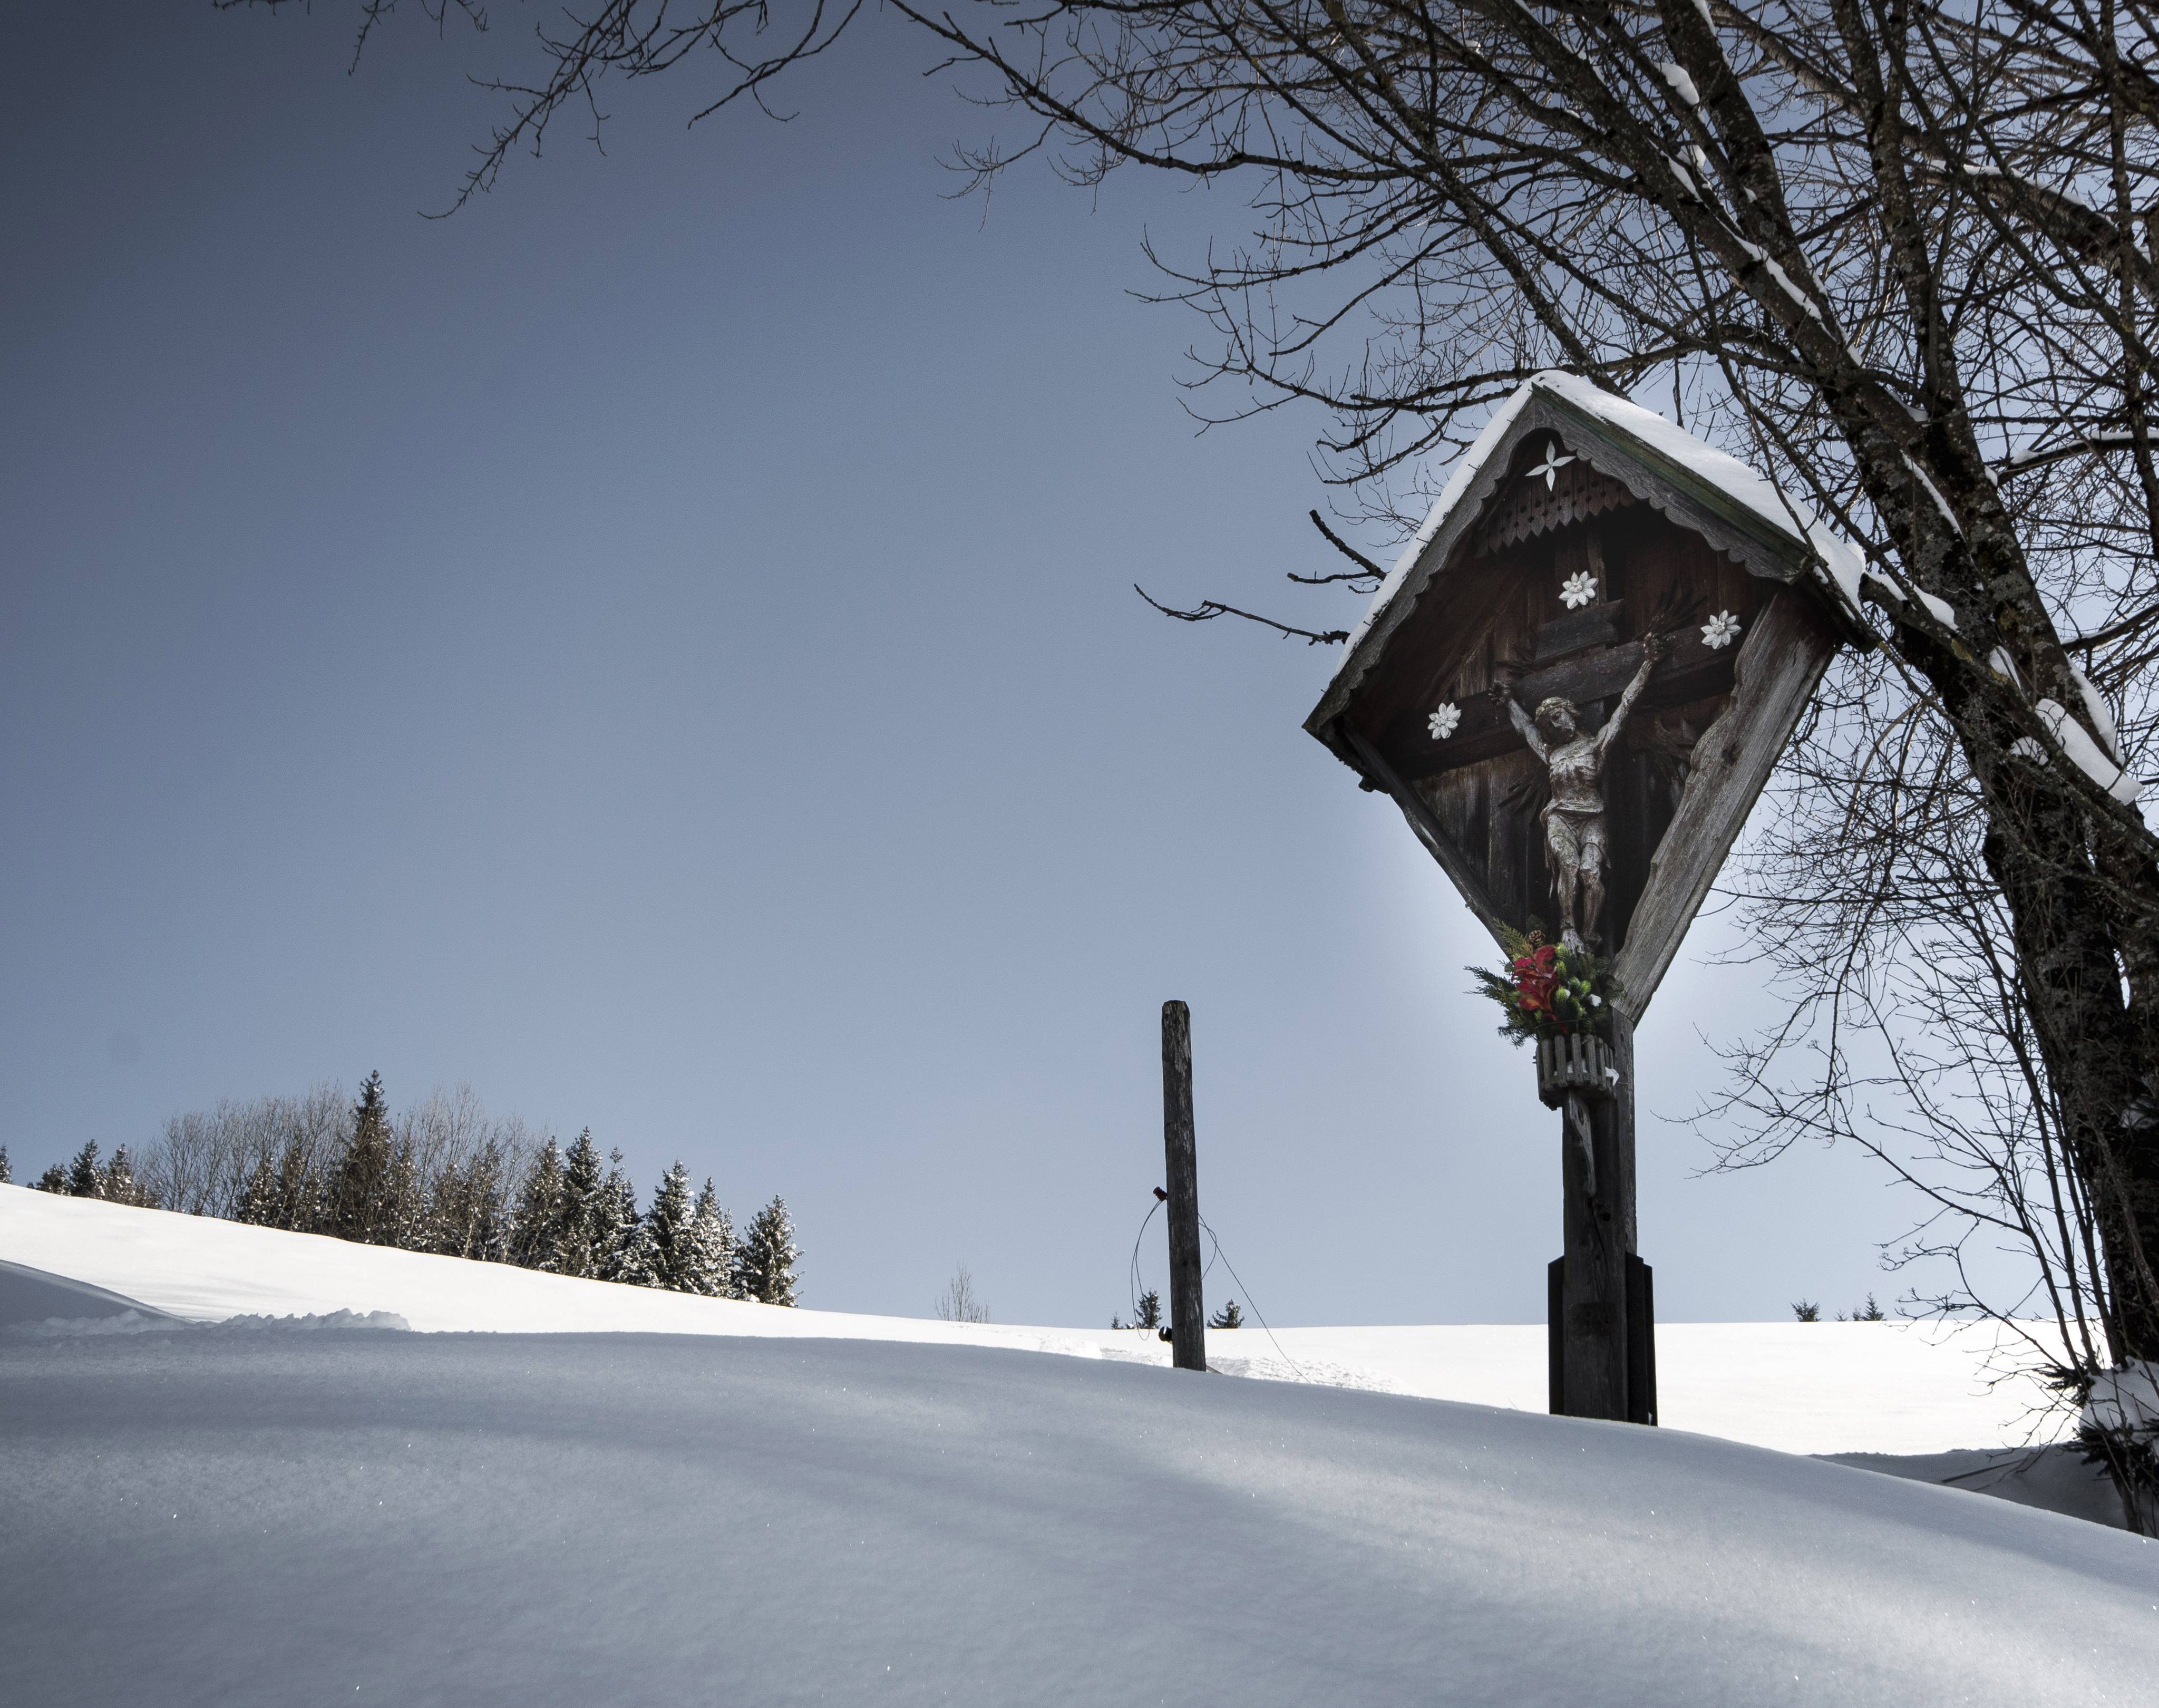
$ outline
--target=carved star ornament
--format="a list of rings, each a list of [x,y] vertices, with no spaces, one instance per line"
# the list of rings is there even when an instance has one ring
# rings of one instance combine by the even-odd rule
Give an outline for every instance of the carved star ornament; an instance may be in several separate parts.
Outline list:
[[[1548,443],[1545,453],[1545,460],[1540,463],[1530,466],[1525,477],[1534,479],[1541,474],[1549,492],[1555,489],[1556,471],[1577,459],[1571,454],[1561,455],[1560,442],[1556,437]]]

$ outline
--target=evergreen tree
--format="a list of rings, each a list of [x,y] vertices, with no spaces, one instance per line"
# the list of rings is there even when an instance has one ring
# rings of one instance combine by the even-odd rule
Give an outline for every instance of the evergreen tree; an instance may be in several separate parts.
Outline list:
[[[242,1224],[262,1226],[279,1226],[278,1173],[270,1157],[266,1153],[251,1172],[235,1218]]]
[[[467,1170],[453,1159],[443,1164],[427,1187],[423,1250],[437,1254],[463,1257],[471,1255],[468,1250],[473,1209],[472,1184]]]
[[[1142,1293],[1138,1300],[1134,1327],[1140,1329],[1156,1329],[1161,1326],[1161,1303],[1158,1291],[1150,1290]]]
[[[686,1291],[683,1280],[696,1261],[696,1211],[686,1167],[679,1160],[665,1172],[642,1223],[635,1250],[627,1265],[629,1278],[640,1285]]]
[[[426,1189],[425,1249],[441,1254],[479,1260],[504,1260],[508,1233],[506,1159],[501,1142],[491,1136],[462,1164],[454,1160],[446,1162]]]
[[[68,1171],[68,1191],[70,1195],[95,1198],[103,1197],[104,1172],[98,1162],[98,1147],[95,1141],[87,1141],[70,1164]]]
[[[381,1209],[371,1243],[412,1250],[426,1250],[427,1211],[427,1197],[410,1134],[398,1140],[384,1174]]]
[[[54,1163],[45,1170],[36,1183],[36,1189],[60,1195],[70,1195],[71,1192],[68,1172],[64,1165]]]
[[[713,1182],[709,1177],[696,1198],[689,1237],[689,1252],[683,1272],[682,1290],[707,1297],[734,1297],[736,1249],[730,1214],[717,1201]]]
[[[551,1136],[528,1168],[521,1186],[508,1245],[509,1261],[524,1267],[541,1268],[551,1255],[551,1244],[562,1212],[563,1168],[562,1150]]]
[[[108,1201],[143,1207],[155,1207],[156,1195],[137,1177],[127,1147],[123,1145],[116,1148],[103,1172],[103,1195]]]
[[[264,1224],[298,1232],[316,1232],[325,1220],[323,1184],[310,1163],[305,1145],[297,1134],[289,1137],[280,1158],[270,1211]]]
[[[548,1240],[548,1253],[539,1267],[568,1276],[591,1276],[598,1273],[604,1253],[600,1235],[603,1219],[601,1158],[588,1127],[570,1146],[564,1161],[561,1190],[555,1224]]]
[[[12,1169],[7,1147],[0,1144],[0,1184],[12,1183]]]
[[[754,1217],[738,1245],[735,1265],[736,1297],[776,1305],[796,1306],[799,1281],[795,1268],[800,1255],[795,1241],[795,1230],[783,1199],[777,1196]]]
[[[465,1255],[485,1260],[505,1261],[513,1227],[510,1202],[510,1156],[500,1140],[490,1135],[467,1170],[466,1188],[469,1219]]]
[[[1243,1320],[1242,1313],[1235,1301],[1232,1299],[1225,1302],[1223,1307],[1208,1319],[1207,1327],[1217,1329],[1235,1329],[1241,1327]]]
[[[610,1152],[608,1172],[599,1189],[596,1226],[594,1275],[609,1281],[630,1281],[638,1259],[638,1245],[641,1227],[634,1185],[623,1166],[623,1152],[618,1148]]]
[[[371,1072],[363,1088],[360,1099],[352,1110],[353,1126],[331,1184],[327,1231],[349,1240],[383,1244],[383,1235],[393,1232],[392,1174],[396,1157],[388,1110],[378,1072]]]

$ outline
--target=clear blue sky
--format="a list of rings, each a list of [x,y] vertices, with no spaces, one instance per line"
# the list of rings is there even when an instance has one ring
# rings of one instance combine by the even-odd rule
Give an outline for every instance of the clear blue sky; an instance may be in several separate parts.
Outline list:
[[[8,251],[0,317],[0,1131],[21,1176],[91,1139],[140,1143],[172,1112],[381,1070],[395,1104],[466,1080],[489,1105],[624,1148],[645,1185],[678,1156],[742,1212],[782,1192],[800,1223],[810,1304],[920,1315],[962,1259],[1000,1321],[1098,1322],[1124,1305],[1126,1254],[1160,1170],[1158,1004],[1176,995],[1194,1009],[1203,1207],[1265,1311],[1282,1322],[1538,1320],[1559,1234],[1555,1124],[1462,968],[1494,952],[1403,825],[1298,728],[1336,655],[1224,625],[1195,630],[1154,617],[1129,589],[1245,598],[1338,623],[1351,609],[1280,581],[1318,567],[1307,416],[1196,434],[1175,384],[1196,320],[1144,303],[1143,230],[1176,252],[1235,203],[1135,179],[1094,198],[1022,170],[983,204],[956,200],[940,154],[986,123],[881,19],[791,91],[791,125],[736,114],[686,130],[687,80],[611,90],[604,157],[570,124],[456,219],[434,221],[494,110],[462,74],[514,62],[534,11],[505,5],[486,43],[398,18],[349,77],[350,7],[273,18],[188,3],[23,9],[1,75]],[[1800,1154],[1745,1179],[1695,1177],[1708,1152],[1675,1125],[1717,1073],[1706,1044],[1769,1012],[1750,975],[1678,967],[1642,1031],[1642,1236],[1668,1318],[1745,1318],[1897,1289],[1873,1263],[1905,1209],[1856,1154]]]

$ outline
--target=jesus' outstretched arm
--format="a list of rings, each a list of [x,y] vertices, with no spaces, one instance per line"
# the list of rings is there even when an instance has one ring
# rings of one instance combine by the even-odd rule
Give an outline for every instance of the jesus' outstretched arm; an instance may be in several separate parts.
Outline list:
[[[1597,736],[1599,762],[1617,738],[1627,718],[1649,681],[1658,663],[1669,653],[1669,637],[1652,632],[1643,638],[1643,661],[1621,696],[1617,706]]]
[[[1549,763],[1550,754],[1533,719],[1517,701],[1507,685],[1502,683],[1493,686],[1492,693],[1504,703],[1513,725],[1540,761]]]

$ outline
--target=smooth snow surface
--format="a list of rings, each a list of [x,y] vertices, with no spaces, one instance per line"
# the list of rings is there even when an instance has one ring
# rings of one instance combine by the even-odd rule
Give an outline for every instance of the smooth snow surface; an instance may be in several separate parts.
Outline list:
[[[73,1278],[186,1320],[392,1312],[417,1330],[526,1333],[601,1331],[901,1340],[985,1346],[1168,1364],[1169,1349],[1152,1337],[1091,1329],[980,1325],[766,1307],[603,1283],[0,1187],[0,1253],[20,1265]],[[1913,1323],[1660,1323],[1657,1336],[1661,1417],[1665,1425],[1794,1452],[1918,1454],[2026,1444],[2058,1435],[2067,1420],[2038,1421],[2047,1395],[2029,1378],[2005,1379],[1996,1331]],[[1271,1338],[1256,1327],[1209,1333],[1209,1362],[1221,1372],[1543,1410],[1547,1407],[1546,1340],[1542,1324],[1287,1328]]]
[[[2085,1461],[2074,1444],[2061,1444],[2032,1449],[1977,1450],[1908,1457],[1862,1454],[1830,1455],[1834,1462],[1979,1493],[2111,1527],[2125,1528],[2122,1501],[2105,1469]]]
[[[137,1300],[60,1275],[0,1260],[0,1329],[34,1328],[48,1322],[75,1322],[134,1317],[142,1320],[171,1320]]]
[[[964,1347],[677,1336],[232,1335],[210,1331],[0,1345],[0,1700],[44,1708],[353,1702],[537,1708],[660,1704],[1270,1705],[1994,1705],[2148,1703],[2159,1669],[2159,1549],[2080,1521],[1695,1436],[1421,1400]]]

